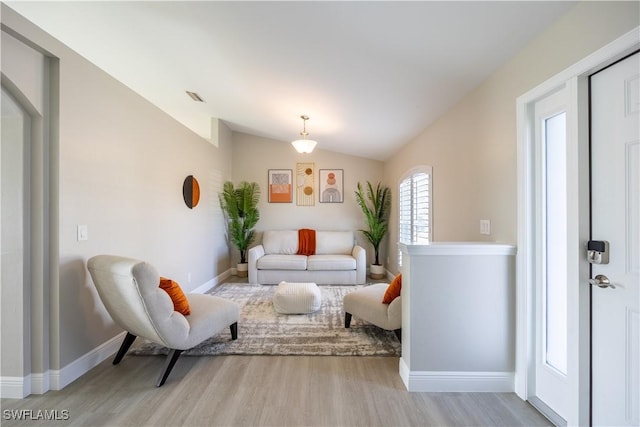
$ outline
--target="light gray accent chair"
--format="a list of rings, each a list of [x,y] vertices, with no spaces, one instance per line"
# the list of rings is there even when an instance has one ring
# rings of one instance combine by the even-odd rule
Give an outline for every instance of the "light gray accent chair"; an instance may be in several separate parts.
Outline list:
[[[343,299],[343,306],[345,313],[345,328],[350,328],[350,324],[353,316],[383,329],[393,331],[401,341],[402,316],[402,297],[398,296],[389,304],[381,303],[389,284],[383,283],[378,283],[367,286],[345,295]]]
[[[170,349],[156,386],[161,387],[165,382],[182,351],[186,350],[217,334],[225,328],[230,327],[232,339],[237,339],[237,325],[240,309],[237,303],[218,297],[201,294],[186,294],[192,313],[186,316],[174,310],[174,305],[168,293],[159,287],[159,274],[151,264],[139,260],[111,255],[98,255],[89,259],[87,265],[94,284],[104,305],[116,324],[128,332],[113,362],[114,366],[120,362],[136,338],[140,336]]]

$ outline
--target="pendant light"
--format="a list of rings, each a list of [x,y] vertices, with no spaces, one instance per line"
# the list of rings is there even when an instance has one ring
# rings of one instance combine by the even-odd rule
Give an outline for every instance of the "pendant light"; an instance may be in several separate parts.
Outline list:
[[[296,150],[300,153],[311,153],[316,145],[317,141],[306,139],[309,134],[306,130],[306,122],[310,117],[303,115],[299,117],[303,120],[303,131],[299,133],[302,137],[302,139],[299,139],[292,142],[292,144]]]

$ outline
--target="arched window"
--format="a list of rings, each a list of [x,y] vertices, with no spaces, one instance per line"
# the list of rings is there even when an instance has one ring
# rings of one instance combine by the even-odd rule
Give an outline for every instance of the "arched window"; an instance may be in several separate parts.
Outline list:
[[[427,166],[421,166],[411,170],[403,176],[400,182],[399,189],[399,242],[409,244],[425,244],[430,242],[432,237],[432,168]],[[399,250],[398,260],[400,265],[402,265],[402,256]]]

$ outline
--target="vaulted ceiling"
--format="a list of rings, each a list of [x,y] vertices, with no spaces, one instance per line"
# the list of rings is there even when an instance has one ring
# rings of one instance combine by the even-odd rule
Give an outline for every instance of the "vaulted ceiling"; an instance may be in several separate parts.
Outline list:
[[[211,118],[221,118],[231,129],[283,141],[295,140],[302,129],[301,114],[308,114],[307,130],[320,148],[383,161],[436,120],[571,7],[571,2],[484,2],[394,2],[390,1],[350,2],[232,2],[200,1],[186,2],[120,1],[10,2],[6,4],[203,137],[209,139]],[[205,102],[194,102],[184,91],[196,92]]]

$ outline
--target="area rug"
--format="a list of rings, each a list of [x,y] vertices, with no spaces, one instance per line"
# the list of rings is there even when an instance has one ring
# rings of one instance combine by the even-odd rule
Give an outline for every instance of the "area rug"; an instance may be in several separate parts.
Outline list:
[[[343,296],[356,290],[362,286],[320,286],[322,301],[321,309],[311,314],[297,315],[286,315],[277,313],[273,308],[272,299],[277,286],[255,285],[244,283],[227,283],[216,286],[210,294],[236,301],[241,307],[240,319],[238,323],[238,340],[232,341],[228,327],[218,335],[181,354],[186,355],[200,356],[213,355],[320,355],[343,356],[400,356],[401,345],[393,331],[387,331],[353,318],[349,329],[344,328],[344,315],[342,304]],[[167,348],[139,339],[140,343],[134,346],[130,353],[140,355],[167,354]]]

